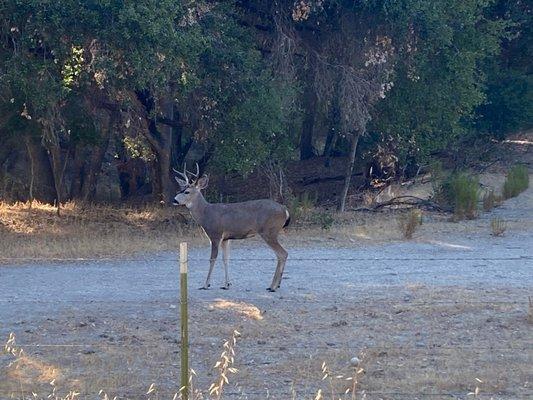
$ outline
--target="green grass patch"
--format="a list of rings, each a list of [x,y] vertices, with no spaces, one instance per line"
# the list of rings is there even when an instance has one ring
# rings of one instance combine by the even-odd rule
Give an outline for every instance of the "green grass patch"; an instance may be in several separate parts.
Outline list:
[[[508,199],[516,196],[525,190],[529,187],[529,175],[527,167],[524,165],[516,165],[510,169],[507,175],[504,183],[502,192],[504,199]]]
[[[462,172],[454,173],[443,179],[436,192],[436,197],[437,201],[452,208],[454,213],[455,220],[468,219],[472,219],[476,218],[478,213],[479,191],[479,183],[478,178],[469,174]]]

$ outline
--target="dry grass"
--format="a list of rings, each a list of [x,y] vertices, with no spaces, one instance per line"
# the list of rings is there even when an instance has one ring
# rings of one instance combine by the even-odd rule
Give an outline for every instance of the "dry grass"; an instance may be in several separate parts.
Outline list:
[[[529,295],[528,300],[527,318],[527,322],[531,324],[533,324],[533,301]]]
[[[496,196],[493,189],[486,191],[483,197],[483,210],[486,212],[490,211],[495,207],[501,204],[502,199],[498,196]]]
[[[185,238],[190,241],[200,237],[200,231],[183,211],[176,208],[163,208],[155,206],[140,208],[101,206],[84,207],[75,203],[68,203],[63,205],[61,217],[56,216],[54,207],[42,203],[34,202],[30,210],[28,204],[22,203],[12,204],[0,203],[0,253],[3,258],[88,258],[112,256],[129,256],[141,252],[172,250],[176,248],[179,241]]]
[[[422,212],[417,209],[413,209],[408,212],[399,216],[398,219],[398,226],[401,233],[404,238],[408,239],[412,239],[413,235],[416,230],[422,223]]]
[[[502,219],[497,217],[492,219],[491,220],[490,227],[491,225],[491,231],[493,236],[503,236],[507,228],[506,222]]]
[[[214,302],[210,307],[214,310],[216,309],[223,310],[233,310],[242,316],[256,320],[262,320],[263,316],[261,310],[252,304],[250,304],[243,302],[235,302],[227,300],[219,299]]]
[[[264,309],[265,305],[251,304],[215,308],[220,301],[211,304],[191,303],[191,365],[198,374],[193,386],[203,388],[206,395],[212,382],[219,383],[221,364],[212,369],[224,357],[216,357],[224,345],[219,338],[230,336],[236,326],[241,334],[232,364],[223,368],[239,368],[238,373],[224,381],[222,399],[259,398],[277,398],[314,399],[319,388],[323,399],[331,399],[332,386],[337,398],[352,399],[352,392],[342,395],[354,382],[350,378],[354,372],[352,357],[359,357],[365,372],[357,375],[356,398],[361,400],[367,392],[369,398],[430,398],[424,394],[433,393],[432,398],[448,398],[447,392],[463,399],[479,385],[482,393],[515,393],[503,398],[524,398],[528,392],[527,383],[530,377],[530,362],[527,351],[529,344],[529,326],[525,316],[527,305],[499,302],[506,299],[527,298],[524,291],[511,293],[485,290],[429,287],[414,282],[395,290],[395,297],[384,303],[379,290],[365,295],[360,302],[338,302],[335,296],[313,300],[268,302],[268,311],[259,320],[242,309]],[[121,399],[172,399],[179,387],[179,345],[175,340],[179,335],[179,322],[176,311],[163,304],[145,304],[146,316],[140,319],[137,306],[113,311],[114,305],[102,310],[88,326],[79,327],[87,319],[75,313],[58,315],[53,321],[40,321],[35,333],[18,332],[20,342],[33,343],[58,339],[63,343],[88,343],[88,347],[28,347],[29,354],[39,364],[57,371],[56,386],[84,394],[79,399],[93,399],[100,389]],[[14,366],[4,368],[0,362],[0,391],[14,390],[16,400],[20,393],[47,393],[51,385],[28,380],[19,381],[8,374]],[[229,362],[233,353],[224,347]],[[47,332],[48,340],[41,337],[38,332]]]
[[[63,204],[62,215],[58,217],[54,206],[34,202],[31,211],[26,203],[9,204],[0,202],[0,263],[38,259],[59,259],[121,257],[133,257],[137,254],[161,251],[176,251],[179,242],[184,240],[194,243],[208,243],[201,229],[194,223],[187,210],[180,208],[164,208],[156,206],[148,206],[141,208],[105,206],[84,206],[73,203]],[[397,240],[397,233],[390,229],[391,213],[344,213],[333,216],[326,210],[306,207],[304,212],[300,209],[300,218],[290,225],[282,241],[291,245],[313,245],[330,239],[340,242],[351,242],[364,240],[379,241]]]

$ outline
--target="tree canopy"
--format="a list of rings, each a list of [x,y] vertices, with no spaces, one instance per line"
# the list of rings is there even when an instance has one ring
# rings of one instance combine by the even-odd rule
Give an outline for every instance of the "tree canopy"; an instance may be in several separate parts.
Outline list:
[[[530,10],[524,2],[507,0],[388,0],[214,1],[186,2],[175,0],[125,2],[104,0],[79,1],[5,0],[0,7],[0,134],[3,145],[0,152],[4,181],[11,188],[1,195],[22,200],[34,195],[57,203],[70,199],[92,200],[104,175],[121,188],[117,198],[150,195],[152,199],[167,202],[173,192],[172,169],[187,161],[199,162],[203,170],[247,174],[268,162],[302,158],[347,156],[343,198],[347,193],[355,160],[364,155],[357,145],[362,142],[368,154],[377,154],[385,142],[396,159],[398,170],[470,134],[490,134],[501,138],[513,130],[530,128],[532,107],[530,63]]]

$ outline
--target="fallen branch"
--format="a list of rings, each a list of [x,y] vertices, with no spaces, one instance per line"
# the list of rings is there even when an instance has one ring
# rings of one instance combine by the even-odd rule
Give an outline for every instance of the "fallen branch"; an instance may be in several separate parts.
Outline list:
[[[408,195],[404,195],[402,196],[398,196],[384,202],[376,204],[371,207],[359,207],[351,210],[354,211],[376,211],[382,208],[392,206],[400,205],[404,205],[414,207],[425,208],[430,210],[448,212],[452,210],[442,206],[430,200]]]

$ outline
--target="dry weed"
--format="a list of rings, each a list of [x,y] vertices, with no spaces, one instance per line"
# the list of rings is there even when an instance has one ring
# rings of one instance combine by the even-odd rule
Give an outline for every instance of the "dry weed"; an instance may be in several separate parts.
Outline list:
[[[314,400],[324,400],[326,395],[332,400],[341,399],[342,395],[345,399],[349,395],[352,400],[356,399],[357,392],[361,376],[365,371],[361,366],[363,360],[366,354],[362,353],[359,357],[352,358],[350,363],[353,369],[349,377],[342,374],[336,374],[332,372],[326,362],[323,362],[321,368],[323,376],[322,381],[327,380],[329,388],[326,390],[319,389],[315,395]],[[364,391],[362,391],[360,399],[366,399],[366,395]]]
[[[493,218],[490,225],[491,227],[491,231],[493,236],[503,236],[507,228],[504,220],[498,217],[497,218]]]
[[[187,398],[191,400],[202,400],[207,398],[217,400],[221,400],[224,388],[229,382],[228,375],[237,373],[238,371],[234,366],[235,348],[240,332],[234,330],[231,339],[224,342],[222,352],[219,359],[214,366],[217,371],[217,376],[215,380],[205,392],[194,387],[194,377],[196,377],[196,372],[192,369],[190,370],[188,395]],[[23,388],[24,384],[30,384],[33,382],[21,382],[19,376],[20,386],[18,393],[12,392],[9,398],[20,400],[77,400],[81,394],[78,390],[70,390],[66,395],[59,395],[58,391],[58,387],[56,383],[57,374],[54,370],[54,376],[49,376],[50,393],[43,396],[33,392],[26,393]],[[13,370],[18,370],[21,363],[30,358],[24,353],[23,349],[16,345],[15,333],[11,333],[3,349],[4,353],[12,357],[12,360],[8,367],[13,367]],[[147,400],[158,400],[162,398],[158,393],[156,384],[152,383],[145,394]],[[101,400],[114,400],[119,397],[109,395],[106,391],[101,390],[97,393]],[[185,387],[181,387],[179,391],[174,394],[171,400],[185,399],[184,395]]]
[[[533,300],[531,300],[531,296],[528,297],[529,303],[529,304],[527,312],[527,322],[531,324],[533,324]]]
[[[173,250],[180,239],[194,240],[201,237],[201,233],[190,220],[182,215],[183,209],[148,206],[135,208],[98,205],[87,206],[71,202],[63,205],[62,215],[58,217],[53,206],[34,201],[31,210],[28,203],[18,203],[14,204],[0,203],[0,254],[6,259],[90,258],[110,256],[128,256],[140,252]]]
[[[494,193],[494,190],[491,189],[484,194],[483,199],[483,210],[487,212],[492,210],[496,205],[496,197]]]
[[[412,209],[407,213],[401,215],[398,219],[398,226],[401,233],[403,237],[407,239],[412,239],[413,235],[416,230],[422,223],[422,212],[417,209]]]

